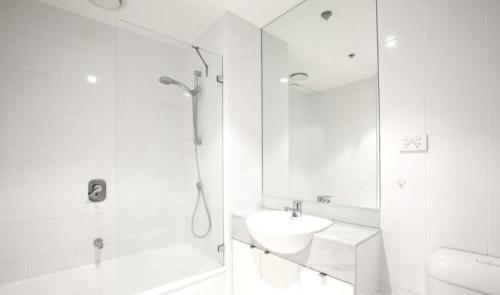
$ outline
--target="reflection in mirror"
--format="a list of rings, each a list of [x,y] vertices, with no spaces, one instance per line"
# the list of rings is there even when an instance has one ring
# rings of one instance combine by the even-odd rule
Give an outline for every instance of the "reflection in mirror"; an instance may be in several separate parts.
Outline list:
[[[264,198],[281,198],[316,202],[319,198],[326,203],[368,208],[378,208],[378,150],[377,146],[378,96],[377,38],[376,27],[376,0],[308,0],[288,12],[264,28],[262,33],[263,89],[263,148]]]

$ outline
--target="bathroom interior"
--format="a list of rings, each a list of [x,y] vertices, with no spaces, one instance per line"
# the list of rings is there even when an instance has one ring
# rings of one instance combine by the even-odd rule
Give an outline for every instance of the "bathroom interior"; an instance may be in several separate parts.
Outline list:
[[[500,0],[0,0],[0,295],[500,295]]]

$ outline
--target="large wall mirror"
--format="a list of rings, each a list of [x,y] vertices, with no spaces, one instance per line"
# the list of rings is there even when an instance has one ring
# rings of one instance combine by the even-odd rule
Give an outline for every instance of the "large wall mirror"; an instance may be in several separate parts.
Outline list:
[[[306,0],[263,28],[262,35],[263,89],[263,198],[280,198],[316,202],[320,200],[330,204],[377,209],[379,205],[378,188],[378,77],[376,0]]]

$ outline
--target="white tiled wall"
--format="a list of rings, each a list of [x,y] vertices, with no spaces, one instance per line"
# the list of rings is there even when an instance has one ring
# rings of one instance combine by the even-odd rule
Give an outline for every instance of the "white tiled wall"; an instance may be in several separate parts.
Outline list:
[[[227,13],[204,34],[198,41],[198,45],[224,56],[224,197],[224,208],[225,264],[231,272],[232,262],[231,231],[231,213],[237,210],[253,210],[261,206],[262,196],[262,189],[261,120],[260,37],[260,29],[231,13]],[[226,283],[227,293],[231,290],[232,281],[228,279]]]
[[[261,71],[260,40],[260,29],[232,14],[227,14],[227,21],[227,60],[228,66],[225,70],[225,79],[227,90],[227,104],[225,110],[225,160],[228,164],[225,170],[227,189],[226,195],[230,197],[230,206],[234,210],[260,207],[262,196],[262,157],[261,148],[262,144],[261,83],[260,75]]]
[[[116,111],[116,188],[119,195],[116,202],[120,212],[116,215],[117,224],[116,233],[119,240],[135,241],[133,247],[128,247],[128,251],[139,252],[147,248],[153,248],[170,245],[187,238],[189,214],[187,206],[188,202],[185,189],[187,172],[186,167],[188,154],[185,148],[188,139],[190,108],[190,100],[185,98],[180,90],[175,87],[168,87],[159,83],[158,78],[164,75],[183,81],[185,57],[182,49],[169,46],[159,41],[152,40],[120,28],[117,33],[117,88]]]
[[[237,16],[231,13],[227,13],[202,36],[197,43],[207,49],[224,56],[224,186],[226,201],[229,211],[237,210],[254,209],[260,207],[262,194],[261,141],[261,123],[260,34],[260,29]]]
[[[461,288],[453,287],[429,278],[426,271],[426,257],[437,247],[446,247],[499,256],[500,240],[498,202],[499,173],[499,134],[500,122],[497,118],[500,101],[500,30],[500,2],[496,0],[379,0],[380,47],[382,210],[381,210],[388,278],[393,294],[477,294]],[[401,154],[398,149],[399,140],[404,136],[429,134],[429,153]],[[399,181],[407,183],[400,188]]]
[[[0,254],[0,283],[36,276],[84,264],[95,258],[81,259],[91,248],[93,238],[100,236],[111,242],[116,240],[108,227],[97,223],[116,210],[113,201],[116,196],[113,185],[114,177],[114,115],[115,89],[114,80],[115,32],[113,28],[95,23],[33,1],[6,1],[0,3],[0,33],[2,41],[0,47],[0,101],[1,106],[0,175]],[[97,204],[86,204],[87,181],[93,178],[105,178],[110,186],[108,202]],[[98,76],[98,84],[87,83],[87,75]]]
[[[94,263],[95,255],[92,243],[94,238],[101,237],[106,244],[101,257],[107,259],[182,242],[192,243],[189,226],[196,195],[193,191],[195,180],[187,180],[193,166],[191,115],[191,102],[176,87],[167,87],[158,83],[159,76],[168,75],[192,85],[192,64],[197,61],[196,67],[202,69],[192,48],[182,47],[98,23],[31,0],[1,0],[0,5],[0,125],[0,284]],[[215,248],[222,238],[222,135],[221,86],[214,86],[204,85],[206,93],[214,91],[214,96],[202,97],[200,117],[201,132],[206,144],[200,149],[202,160],[213,155],[213,161],[202,163],[214,225],[212,239],[205,243],[215,261],[221,258]],[[87,182],[94,178],[104,178],[108,184],[108,197],[104,203],[92,204],[87,202]],[[221,58],[205,53],[212,66],[211,82],[222,71]],[[98,78],[96,84],[88,83],[89,74]],[[221,103],[211,105],[207,107],[212,99]]]

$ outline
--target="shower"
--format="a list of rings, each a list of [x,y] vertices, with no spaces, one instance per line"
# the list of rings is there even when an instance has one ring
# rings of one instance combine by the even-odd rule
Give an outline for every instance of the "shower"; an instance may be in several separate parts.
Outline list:
[[[198,238],[204,238],[210,233],[212,225],[211,216],[207,203],[200,170],[198,146],[202,145],[202,141],[198,134],[198,94],[200,93],[199,80],[202,74],[200,71],[194,71],[194,89],[191,89],[184,84],[170,77],[165,76],[159,77],[159,82],[166,85],[175,85],[182,89],[187,96],[192,98],[192,105],[193,131],[194,137],[193,141],[196,166],[197,178],[196,188],[197,192],[197,200],[192,214],[191,223],[191,230],[193,235]],[[201,201],[203,205],[208,218],[208,225],[206,231],[201,234],[196,233],[194,226],[194,221]]]
[[[198,89],[191,90],[191,89],[184,84],[176,80],[166,76],[163,76],[158,80],[162,83],[166,85],[175,85],[181,88],[188,96],[193,97],[195,96],[198,90]]]

